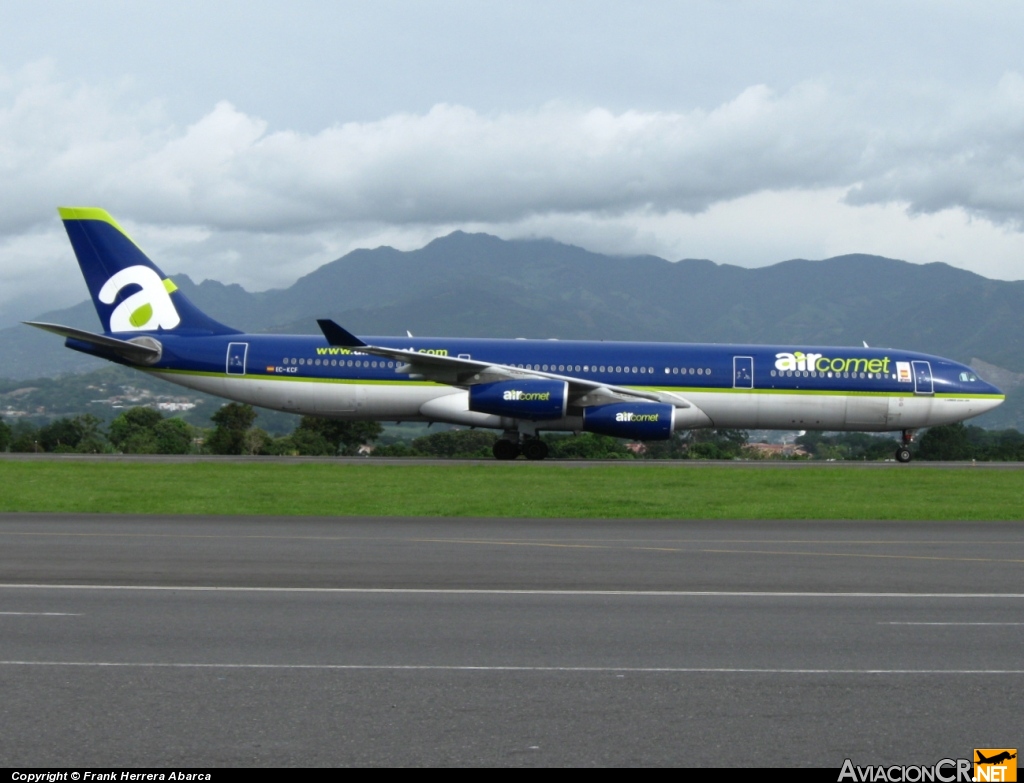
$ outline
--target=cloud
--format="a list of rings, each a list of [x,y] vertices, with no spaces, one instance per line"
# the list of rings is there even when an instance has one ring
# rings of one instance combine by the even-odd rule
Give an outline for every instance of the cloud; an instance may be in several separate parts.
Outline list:
[[[875,129],[879,139],[866,149],[865,178],[852,189],[847,199],[853,204],[905,203],[911,212],[925,214],[958,207],[973,216],[1020,230],[1024,225],[1024,77],[1016,73],[1006,73],[992,91],[983,94],[921,95],[904,111],[901,122],[893,122]]]
[[[781,94],[757,84],[718,107],[677,112],[612,111],[553,103],[526,112],[482,114],[463,106],[439,104],[424,114],[398,114],[375,121],[332,126],[316,133],[269,132],[267,124],[224,101],[184,129],[172,125],[155,104],[133,105],[121,96],[55,80],[51,70],[36,66],[7,79],[0,94],[0,152],[6,186],[0,195],[0,227],[9,231],[34,223],[56,203],[73,198],[100,201],[146,222],[205,226],[216,229],[278,232],[369,221],[400,224],[514,220],[537,214],[621,214],[639,208],[697,213],[715,204],[759,192],[845,187],[851,204],[903,202],[911,212],[927,213],[957,207],[990,221],[1018,226],[1024,205],[1024,77],[1009,73],[986,95],[915,94],[895,108],[892,100],[836,93],[820,83],[805,83]]]
[[[424,115],[394,115],[375,122],[343,124],[314,134],[267,132],[264,124],[224,102],[174,139],[129,164],[118,176],[118,186],[151,195],[136,209],[146,209],[156,199],[162,215],[180,221],[208,221],[222,228],[286,230],[349,221],[379,221],[396,224],[513,220],[533,214],[593,212],[615,214],[643,206],[664,210],[701,211],[714,203],[766,188],[802,188],[853,180],[861,151],[856,135],[848,132],[823,90],[810,85],[778,97],[763,87],[753,87],[716,110],[678,113],[626,111],[622,113],[552,104],[529,112],[483,115],[463,106],[437,105]]]
[[[672,111],[619,110],[555,103],[515,112],[482,113],[460,105],[438,104],[425,113],[394,114],[375,121],[340,124],[310,133],[275,129],[226,101],[188,125],[175,124],[158,103],[136,101],[130,84],[102,88],[61,79],[45,61],[0,78],[0,303],[27,293],[33,278],[20,264],[31,258],[40,281],[51,267],[40,256],[60,238],[53,207],[64,204],[103,205],[155,247],[168,270],[239,282],[257,288],[282,284],[353,247],[380,241],[408,247],[455,228],[475,227],[510,236],[543,232],[599,250],[660,253],[672,257],[701,255],[751,264],[822,252],[923,252],[932,261],[942,242],[910,241],[899,232],[951,233],[965,240],[951,245],[954,264],[972,265],[969,237],[1006,260],[1019,245],[1024,194],[1024,76],[1010,72],[988,90],[949,92],[937,88],[900,86],[863,93],[838,90],[825,82],[805,82],[781,93],[755,84],[719,106]],[[1020,278],[1008,259],[987,273]],[[47,284],[71,294],[79,288],[50,280]]]

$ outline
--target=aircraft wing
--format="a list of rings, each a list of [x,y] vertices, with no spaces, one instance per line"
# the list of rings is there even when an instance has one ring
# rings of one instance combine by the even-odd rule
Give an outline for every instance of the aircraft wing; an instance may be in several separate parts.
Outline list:
[[[649,401],[667,403],[679,408],[689,408],[692,404],[682,397],[670,392],[651,392],[597,382],[577,377],[526,369],[483,361],[369,345],[328,319],[321,319],[317,321],[330,344],[350,348],[362,353],[384,357],[405,363],[397,370],[413,377],[456,386],[465,386],[502,381],[543,378],[568,382],[570,405],[585,407],[621,402]]]
[[[159,358],[161,352],[155,348],[134,342],[122,340],[66,326],[42,322],[24,321],[25,324],[69,338],[93,345],[134,362],[143,363],[151,362]]]

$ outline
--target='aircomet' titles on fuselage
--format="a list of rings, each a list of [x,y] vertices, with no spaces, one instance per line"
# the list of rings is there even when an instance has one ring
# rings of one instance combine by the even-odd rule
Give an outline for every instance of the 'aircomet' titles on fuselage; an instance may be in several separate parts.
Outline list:
[[[858,358],[854,357],[830,358],[818,353],[804,353],[800,351],[776,353],[775,369],[782,371],[856,372],[889,373],[890,357],[876,358]]]

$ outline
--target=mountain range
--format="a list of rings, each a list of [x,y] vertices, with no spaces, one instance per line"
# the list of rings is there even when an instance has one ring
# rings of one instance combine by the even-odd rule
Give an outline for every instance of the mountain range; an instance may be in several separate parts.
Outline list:
[[[361,336],[413,333],[419,335],[706,342],[730,342],[892,346],[931,353],[972,364],[1010,393],[1011,400],[986,419],[1016,421],[1024,388],[1024,281],[996,281],[941,263],[920,265],[871,255],[847,255],[818,261],[792,260],[752,269],[693,259],[670,262],[654,256],[607,256],[550,240],[503,240],[489,235],[455,232],[408,253],[387,247],[354,251],[297,280],[291,287],[254,293],[210,280],[197,284],[184,275],[174,275],[175,283],[195,304],[219,320],[244,331],[318,333],[315,318],[329,317]],[[104,362],[64,349],[61,340],[23,325],[0,330],[0,378],[29,378],[95,369]],[[68,309],[39,314],[37,319],[90,329],[100,329],[91,302],[84,302]]]

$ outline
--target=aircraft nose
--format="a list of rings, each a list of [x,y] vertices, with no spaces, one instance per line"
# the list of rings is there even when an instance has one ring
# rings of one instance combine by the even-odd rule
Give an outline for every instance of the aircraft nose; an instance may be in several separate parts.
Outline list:
[[[1005,394],[997,388],[990,385],[990,393],[993,396],[975,401],[982,412],[986,412],[994,409],[1005,402]]]
[[[987,387],[986,393],[998,396],[1000,404],[1005,398],[1005,393],[993,384],[986,381],[985,383]]]

